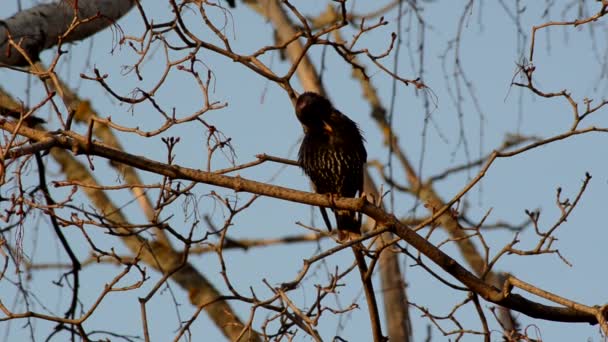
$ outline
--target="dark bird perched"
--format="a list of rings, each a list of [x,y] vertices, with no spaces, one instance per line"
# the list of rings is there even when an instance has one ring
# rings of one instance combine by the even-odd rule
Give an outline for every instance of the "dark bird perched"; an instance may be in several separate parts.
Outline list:
[[[304,129],[304,137],[298,155],[300,165],[313,184],[315,192],[322,194],[336,195],[342,197],[354,197],[363,190],[363,168],[367,157],[363,138],[357,124],[332,106],[328,99],[315,93],[305,92],[298,97],[296,104],[296,114]],[[360,234],[361,217],[356,212],[336,209],[334,212],[341,241],[351,233]],[[331,226],[325,208],[321,207],[321,211],[324,221],[331,232]]]

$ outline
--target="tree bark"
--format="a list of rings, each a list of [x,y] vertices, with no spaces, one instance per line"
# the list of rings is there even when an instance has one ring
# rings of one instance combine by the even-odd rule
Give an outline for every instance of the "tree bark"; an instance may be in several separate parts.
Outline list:
[[[0,22],[0,65],[21,66],[30,65],[38,60],[40,52],[56,45],[85,39],[113,24],[132,9],[135,4],[135,0],[64,0],[51,4],[42,4],[17,13],[9,19]]]

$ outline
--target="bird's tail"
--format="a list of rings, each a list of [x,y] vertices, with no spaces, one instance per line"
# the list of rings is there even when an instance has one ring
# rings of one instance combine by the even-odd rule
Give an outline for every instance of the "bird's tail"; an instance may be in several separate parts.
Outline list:
[[[339,235],[338,237],[340,241],[350,240],[350,239],[359,237],[361,234],[360,228],[361,224],[360,218],[356,212],[345,210],[336,210],[335,213],[337,227]]]

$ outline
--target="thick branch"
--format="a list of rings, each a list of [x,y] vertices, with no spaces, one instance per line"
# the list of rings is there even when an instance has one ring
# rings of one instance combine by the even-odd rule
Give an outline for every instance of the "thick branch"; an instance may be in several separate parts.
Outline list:
[[[474,275],[449,256],[407,226],[401,223],[396,217],[362,198],[333,198],[320,194],[315,194],[267,184],[238,177],[233,177],[162,163],[114,149],[106,145],[96,142],[87,143],[86,138],[70,132],[70,136],[55,136],[42,131],[26,127],[19,127],[14,123],[0,118],[0,128],[11,132],[15,132],[34,141],[48,140],[53,142],[56,147],[98,156],[171,178],[189,180],[271,197],[316,206],[331,207],[362,212],[377,221],[379,225],[391,227],[396,234],[474,292],[488,301],[523,313],[532,317],[556,321],[598,323],[595,316],[569,308],[553,307],[534,302],[515,294],[505,293]]]
[[[132,0],[64,0],[49,4],[42,4],[20,12],[5,21],[0,21],[0,63],[16,66],[22,66],[37,61],[40,52],[57,44],[82,40],[100,31],[113,24],[128,12],[136,2]],[[10,46],[12,44],[16,44],[21,52]],[[20,53],[24,52],[27,56]]]

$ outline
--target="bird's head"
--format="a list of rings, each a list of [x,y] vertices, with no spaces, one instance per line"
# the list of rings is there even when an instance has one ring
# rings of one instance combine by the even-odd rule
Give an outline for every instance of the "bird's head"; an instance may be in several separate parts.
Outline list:
[[[331,131],[331,126],[329,126],[330,118],[332,114],[333,107],[329,101],[324,97],[318,94],[311,92],[305,92],[299,96],[296,102],[296,114],[299,120],[304,127],[305,131],[323,131],[321,130]]]

